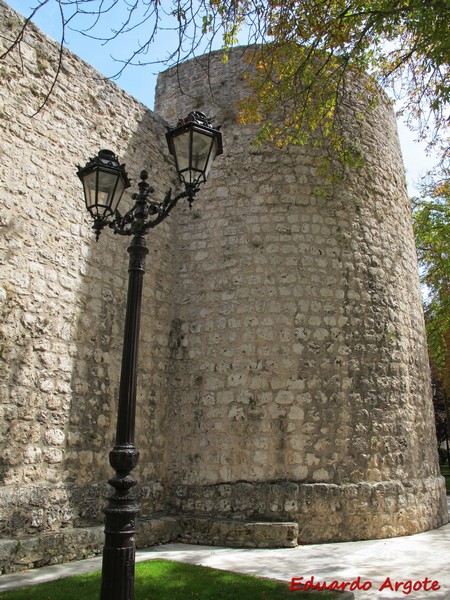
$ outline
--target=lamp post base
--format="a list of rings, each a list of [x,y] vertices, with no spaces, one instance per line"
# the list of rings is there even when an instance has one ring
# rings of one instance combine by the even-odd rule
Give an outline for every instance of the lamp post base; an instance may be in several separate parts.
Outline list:
[[[130,547],[121,548],[113,547],[109,547],[105,544],[103,559],[101,593],[100,600],[132,600],[134,596],[134,579],[135,557],[135,548],[134,544]]]
[[[109,484],[114,488],[114,494],[109,497],[107,506],[104,510],[105,518],[105,541],[103,553],[101,595],[101,600],[133,600],[134,594],[135,537],[135,520],[139,510],[133,490],[136,482],[130,475],[131,470],[136,466],[139,456],[138,451],[132,446],[116,446],[110,453],[109,457],[111,466],[116,470],[116,477],[109,480]]]

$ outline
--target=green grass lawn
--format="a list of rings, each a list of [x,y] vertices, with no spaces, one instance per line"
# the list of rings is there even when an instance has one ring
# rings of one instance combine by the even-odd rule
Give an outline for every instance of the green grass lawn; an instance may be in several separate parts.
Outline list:
[[[135,593],[135,600],[286,600],[337,600],[340,595],[334,592],[293,592],[289,590],[289,584],[267,579],[262,579],[255,577],[165,560],[152,560],[136,564]],[[31,587],[0,593],[0,600],[95,600],[99,597],[100,583],[100,571],[97,572],[61,579]]]
[[[441,474],[445,477],[447,494],[450,494],[450,468],[446,465],[441,464],[440,466],[441,472]]]

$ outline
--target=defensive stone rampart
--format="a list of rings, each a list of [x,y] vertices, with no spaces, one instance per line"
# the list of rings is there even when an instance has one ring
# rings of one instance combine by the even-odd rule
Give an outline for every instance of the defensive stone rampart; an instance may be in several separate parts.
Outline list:
[[[65,51],[60,75],[45,107],[34,116],[51,84],[58,60],[58,46],[32,26],[18,48],[0,63],[1,175],[0,251],[2,275],[0,283],[0,416],[0,532],[5,538],[37,534],[69,527],[84,527],[102,523],[102,499],[107,494],[107,479],[113,474],[107,460],[114,439],[127,275],[127,239],[113,236],[107,229],[97,244],[84,206],[81,185],[76,176],[77,164],[83,164],[101,148],[112,148],[126,164],[135,186],[140,169],[147,167],[160,199],[173,183],[172,162],[165,147],[165,122],[69,52]],[[137,472],[143,511],[166,511],[166,492],[161,482],[164,465],[165,400],[167,393],[168,338],[172,316],[173,247],[170,221],[152,232],[144,292],[139,379],[137,437],[141,458]],[[0,8],[1,48],[5,48],[21,24],[16,14],[2,4]]]
[[[358,146],[366,167],[348,169],[341,183],[327,184],[320,169],[322,150],[312,144],[302,147],[254,146],[256,126],[243,126],[237,117],[236,100],[248,94],[245,81],[254,48],[235,48],[224,65],[220,52],[187,63],[159,75],[155,110],[170,121],[188,98],[221,125],[227,150],[213,171],[207,200],[180,219],[179,256],[176,284],[176,320],[172,325],[172,366],[169,425],[172,441],[167,458],[171,475],[176,482],[175,513],[238,519],[297,521],[300,542],[358,539],[408,534],[441,525],[446,519],[445,494],[437,463],[426,345],[410,212],[394,116],[390,104],[381,93],[373,110],[360,80],[349,84],[344,119],[346,137]]]
[[[111,472],[107,457],[114,439],[127,269],[126,241],[106,230],[96,244],[84,206],[75,167],[106,146],[118,153],[135,183],[140,169],[147,166],[158,196],[175,184],[173,164],[165,148],[164,129],[195,108],[210,114],[222,126],[225,149],[193,209],[182,207],[151,234],[144,289],[137,413],[138,480],[142,517],[138,535],[139,546],[176,539],[257,546],[402,535],[438,526],[446,521],[445,489],[438,472],[425,340],[410,216],[393,116],[384,99],[367,119],[356,118],[367,109],[358,93],[348,101],[348,134],[359,143],[368,167],[349,171],[343,182],[331,190],[318,172],[319,148],[254,147],[255,129],[237,124],[235,100],[246,95],[243,74],[247,49],[234,49],[226,66],[217,53],[160,75],[154,114],[66,50],[59,79],[44,109],[34,116],[53,80],[59,48],[34,27],[28,28],[19,53],[15,51],[0,63],[1,174],[0,255],[2,274],[0,285],[0,563],[3,571],[77,558],[101,549],[102,502]],[[13,11],[0,3],[1,49],[21,24]]]

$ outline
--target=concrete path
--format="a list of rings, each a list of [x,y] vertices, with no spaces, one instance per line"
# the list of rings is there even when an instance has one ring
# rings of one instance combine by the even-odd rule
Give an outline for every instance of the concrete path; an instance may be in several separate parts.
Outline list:
[[[137,561],[158,558],[164,558],[238,572],[274,578],[290,582],[294,576],[304,583],[314,576],[314,582],[348,582],[347,591],[352,581],[368,589],[354,589],[355,600],[411,599],[416,600],[450,600],[450,524],[439,529],[411,536],[377,540],[300,546],[292,549],[237,549],[179,544],[168,544],[137,552]],[[95,570],[101,568],[101,557],[68,564],[42,568],[14,575],[4,575],[0,577],[0,591],[34,584],[79,573]]]

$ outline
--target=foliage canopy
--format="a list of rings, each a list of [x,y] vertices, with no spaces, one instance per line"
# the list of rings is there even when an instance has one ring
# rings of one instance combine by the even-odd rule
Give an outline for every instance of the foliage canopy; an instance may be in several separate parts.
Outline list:
[[[450,96],[450,76],[449,72],[450,38],[447,31],[450,20],[450,0],[174,0],[170,3],[162,3],[158,0],[38,0],[24,26],[47,4],[54,4],[61,23],[61,47],[65,42],[69,30],[111,44],[119,38],[124,39],[125,55],[118,57],[117,77],[127,65],[162,63],[171,66],[218,46],[226,49],[238,42],[266,44],[255,61],[258,67],[252,102],[243,113],[243,120],[264,120],[275,104],[289,107],[290,115],[279,123],[264,127],[262,138],[277,138],[280,142],[301,143],[319,126],[326,136],[335,131],[347,73],[368,73],[403,102],[403,111],[431,143],[442,144],[441,153],[447,150],[444,130],[447,124],[446,113]],[[172,44],[163,56],[158,55],[159,41],[170,39]],[[11,38],[6,54],[21,42],[22,36],[21,32]]]
[[[420,200],[416,200],[413,206],[413,220],[418,256],[421,267],[421,279],[427,290],[427,297],[425,301],[425,313],[430,357],[436,374],[443,382],[446,392],[450,396],[450,184],[448,176],[441,181],[425,188],[424,197]]]

